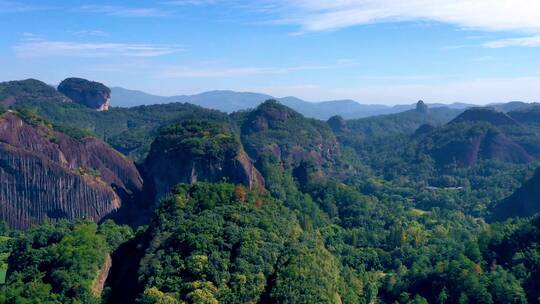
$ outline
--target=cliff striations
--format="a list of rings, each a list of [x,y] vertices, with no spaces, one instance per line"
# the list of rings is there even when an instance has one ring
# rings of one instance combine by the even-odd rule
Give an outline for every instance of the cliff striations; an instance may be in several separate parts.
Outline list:
[[[27,228],[35,224],[39,224],[48,219],[53,220],[64,218],[88,218],[97,221],[117,211],[122,205],[127,203],[142,190],[142,180],[133,163],[102,142],[94,138],[76,139],[55,130],[42,121],[27,117],[22,117],[12,112],[7,112],[0,117],[0,220],[15,228]]]

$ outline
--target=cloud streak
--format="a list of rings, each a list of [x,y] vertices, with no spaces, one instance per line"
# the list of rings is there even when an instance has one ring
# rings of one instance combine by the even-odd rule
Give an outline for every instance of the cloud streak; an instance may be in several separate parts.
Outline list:
[[[290,7],[290,13],[281,21],[299,24],[305,31],[317,31],[330,30],[359,25],[383,22],[428,20],[452,24],[462,27],[494,31],[517,31],[540,32],[540,2],[535,0],[398,0],[337,0],[333,1],[317,0],[291,0],[283,2]]]
[[[536,36],[526,37],[514,38],[504,39],[492,41],[485,43],[483,47],[492,48],[500,48],[520,46],[525,47],[540,47],[540,35]]]
[[[17,57],[28,58],[62,56],[83,57],[108,57],[112,56],[135,57],[155,57],[170,54],[181,51],[181,48],[168,46],[159,46],[147,44],[110,43],[85,43],[65,41],[38,40],[32,39],[26,40],[14,46],[13,48]]]
[[[105,14],[110,16],[125,17],[161,17],[169,15],[167,12],[161,9],[153,7],[126,7],[122,6],[102,5],[86,5],[79,8],[79,11],[83,12]]]

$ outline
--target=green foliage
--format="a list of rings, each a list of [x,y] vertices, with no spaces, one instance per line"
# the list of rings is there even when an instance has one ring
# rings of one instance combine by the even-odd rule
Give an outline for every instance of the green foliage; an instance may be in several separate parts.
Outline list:
[[[280,159],[289,170],[299,164],[298,160],[314,158],[328,169],[337,169],[341,166],[335,136],[327,124],[318,120],[305,118],[300,114],[274,100],[268,100],[260,105],[254,110],[250,112],[233,113],[232,117],[240,127],[241,140],[248,153],[253,159],[257,160],[263,155],[272,154]]]
[[[178,151],[189,154],[193,159],[202,158],[209,158],[234,157],[237,155],[240,144],[238,138],[232,132],[227,124],[207,121],[193,121],[189,120],[184,122],[167,126],[160,129],[159,135],[153,144],[159,150],[164,150],[168,153],[177,153]]]
[[[83,92],[88,91],[99,92],[103,92],[110,95],[111,90],[107,87],[101,83],[92,81],[89,81],[85,79],[72,77],[73,78],[68,78],[62,81],[58,87],[58,91],[62,92],[66,90],[70,91]]]
[[[75,139],[80,140],[81,140],[85,138],[92,137],[96,136],[91,131],[80,129],[75,127],[65,126],[60,126],[54,125],[53,127],[55,131],[57,131],[65,134]]]
[[[540,216],[537,216],[531,220],[509,221],[503,223],[494,225],[493,230],[483,236],[482,243],[485,247],[482,248],[487,259],[493,263],[498,275],[493,277],[494,281],[492,287],[497,296],[502,299],[507,299],[512,295],[510,291],[518,289],[519,285],[513,278],[517,278],[525,290],[529,302],[534,303],[540,296]],[[505,273],[507,269],[510,273]]]
[[[0,83],[0,103],[6,99],[12,98],[18,102],[45,102],[49,101],[56,102],[63,102],[67,100],[67,98],[57,91],[55,88],[35,79],[29,79],[25,80],[4,82]],[[9,104],[13,102],[8,102]]]
[[[237,154],[244,146],[265,179],[265,190],[252,191],[243,186],[224,183],[180,184],[159,205],[148,228],[140,230],[134,240],[132,230],[107,221],[98,226],[88,223],[46,225],[15,237],[3,251],[13,251],[9,258],[9,277],[0,302],[15,303],[33,302],[56,303],[95,302],[89,287],[105,256],[131,238],[130,245],[146,251],[136,267],[141,290],[136,291],[139,303],[517,303],[535,303],[540,296],[540,217],[492,224],[484,221],[494,203],[508,196],[531,176],[537,165],[491,159],[487,153],[471,164],[457,161],[462,147],[480,137],[510,138],[516,144],[534,151],[540,142],[537,122],[532,112],[515,113],[515,117],[497,116],[502,127],[487,117],[466,117],[444,126],[458,111],[432,109],[351,121],[331,120],[328,124],[306,118],[274,101],[267,101],[255,110],[226,115],[183,104],[117,109],[102,114],[74,105],[24,103],[35,111],[25,112],[29,121],[41,123],[36,113],[64,126],[76,126],[91,130],[125,153],[136,158],[145,155],[155,137],[154,145],[172,156],[181,156],[180,151],[198,160]],[[415,132],[424,123],[435,125]],[[512,119],[527,121],[516,125]]]
[[[11,250],[10,245],[10,238],[6,236],[4,236],[0,234],[0,285],[3,285],[5,282],[7,272],[8,264],[8,258]]]
[[[163,201],[150,228],[152,240],[146,254],[141,264],[140,273],[144,280],[147,292],[154,287],[163,292],[174,294],[176,299],[196,303],[213,303],[217,301],[228,303],[240,303],[258,301],[266,292],[268,278],[276,271],[275,266],[278,260],[287,247],[296,242],[301,230],[293,214],[285,208],[269,197],[252,192],[239,196],[234,185],[223,183],[215,184],[197,183],[191,186],[181,184],[171,197]]]
[[[138,161],[143,160],[150,148],[151,143],[158,134],[159,128],[180,121],[199,119],[208,119],[222,121],[227,119],[225,114],[216,111],[204,109],[193,105],[177,103],[129,108],[112,108],[106,112],[99,112],[76,103],[40,102],[28,102],[16,103],[15,108],[22,111],[33,112],[51,122],[56,128],[82,130],[83,134],[77,135],[78,131],[73,134],[75,138],[89,134],[93,134],[108,143],[114,148]]]
[[[305,241],[299,245],[291,249],[288,253],[275,279],[275,285],[272,289],[271,294],[272,301],[275,303],[360,303],[359,295],[353,292],[347,293],[350,289],[362,286],[353,286],[354,282],[351,277],[347,283],[341,275],[339,263],[336,259],[329,251],[325,249],[323,244],[314,240],[310,241]],[[351,298],[342,298],[343,295],[349,296]],[[354,290],[361,294],[363,290]],[[347,286],[348,282],[352,286]]]
[[[122,244],[131,239],[135,236],[133,230],[128,226],[115,224],[113,220],[107,220],[99,225],[98,230],[98,234],[102,235],[105,239],[110,252],[112,252],[118,248]]]
[[[5,287],[0,298],[0,303],[100,303],[99,295],[93,291],[93,283],[105,261],[106,256],[120,243],[125,241],[132,233],[129,228],[117,227],[111,222],[105,222],[103,226],[98,228],[96,224],[85,221],[74,222],[76,223],[60,222],[54,225],[46,224],[26,232],[15,239],[9,261],[9,273]]]
[[[141,262],[140,275],[145,283],[145,290],[139,299],[152,304],[155,298],[165,297],[190,303],[254,303],[268,301],[282,303],[363,303],[368,292],[364,293],[364,277],[342,267],[340,262],[325,246],[322,238],[316,234],[302,231],[294,213],[267,195],[251,191],[244,193],[238,190],[238,186],[225,183],[196,183],[192,185],[179,185],[172,196],[162,201],[150,228],[151,240],[145,256]]]

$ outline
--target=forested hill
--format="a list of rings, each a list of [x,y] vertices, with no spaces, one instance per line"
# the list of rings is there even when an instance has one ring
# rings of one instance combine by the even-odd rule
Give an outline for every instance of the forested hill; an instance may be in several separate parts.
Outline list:
[[[355,119],[334,116],[326,121],[309,118],[278,100],[267,100],[248,110],[226,113],[184,103],[103,109],[82,101],[107,100],[107,91],[98,82],[70,79],[65,94],[31,81],[29,91],[18,88],[29,83],[12,83],[0,113],[0,213],[9,225],[0,225],[0,303],[212,303],[537,303],[540,296],[540,215],[538,185],[540,150],[540,112],[537,107],[512,104],[505,112],[492,108],[457,109],[434,107],[419,101],[414,108],[400,113]]]

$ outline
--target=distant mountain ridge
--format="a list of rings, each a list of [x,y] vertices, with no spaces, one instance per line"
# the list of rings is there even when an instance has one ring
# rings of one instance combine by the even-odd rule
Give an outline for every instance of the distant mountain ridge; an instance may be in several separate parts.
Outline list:
[[[187,102],[207,108],[223,111],[229,113],[241,110],[253,109],[265,101],[271,99],[277,100],[284,105],[291,108],[307,117],[326,120],[335,115],[339,115],[346,119],[353,119],[386,114],[392,114],[414,109],[417,104],[391,106],[372,104],[362,104],[353,100],[336,100],[317,102],[311,102],[295,97],[291,96],[279,98],[266,94],[249,92],[238,92],[227,90],[218,90],[205,92],[193,95],[181,95],[168,97],[149,94],[141,91],[124,89],[120,87],[112,87],[112,105],[118,107],[130,107],[144,105],[178,102]],[[431,108],[447,107],[453,109],[463,109],[475,106],[471,104],[461,103],[443,104],[439,103],[427,104]]]

